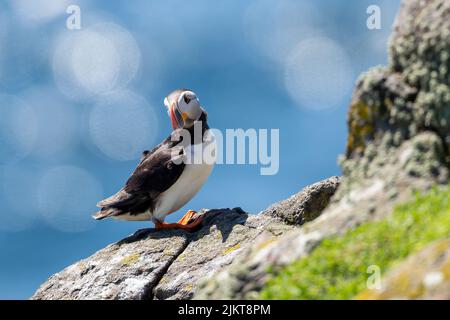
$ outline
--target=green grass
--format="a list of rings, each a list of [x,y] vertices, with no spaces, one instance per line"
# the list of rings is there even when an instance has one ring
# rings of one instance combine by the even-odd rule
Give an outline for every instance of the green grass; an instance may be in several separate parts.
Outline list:
[[[415,194],[413,199],[407,203],[397,206],[392,214],[382,220],[361,225],[342,236],[329,238],[325,240],[306,257],[299,260],[273,274],[261,292],[261,298],[266,299],[350,299],[366,288],[366,282],[368,277],[367,268],[371,265],[377,265],[383,273],[395,263],[403,259],[434,240],[450,236],[450,185],[444,188],[435,188],[424,194]]]

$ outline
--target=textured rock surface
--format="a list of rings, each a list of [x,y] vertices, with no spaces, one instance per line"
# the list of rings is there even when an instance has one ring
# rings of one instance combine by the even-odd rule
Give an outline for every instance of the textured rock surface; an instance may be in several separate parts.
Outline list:
[[[197,286],[198,281],[202,278],[209,278],[231,262],[237,256],[262,233],[267,233],[275,237],[292,228],[277,220],[263,215],[248,215],[239,210],[210,210],[205,219],[205,227],[190,237],[188,246],[170,266],[157,286],[154,291],[156,299],[186,299],[191,298]]]
[[[359,78],[348,111],[348,137],[346,153],[340,160],[343,173],[342,180],[334,177],[306,188],[295,196],[274,205],[257,215],[249,215],[239,209],[211,210],[205,213],[204,227],[192,235],[181,231],[164,231],[142,230],[118,243],[112,245],[56,274],[40,287],[32,298],[37,299],[189,299],[256,298],[269,277],[268,270],[275,272],[295,260],[308,255],[322,240],[332,236],[338,236],[363,223],[387,217],[395,205],[409,199],[413,190],[429,188],[434,185],[449,182],[450,144],[450,0],[410,0],[403,2],[395,24],[389,51],[389,66],[373,68]],[[398,284],[399,279],[407,279],[406,284],[413,291],[423,283],[437,282],[436,270],[442,267],[448,268],[448,241],[436,244],[444,249],[438,257],[434,246],[413,257],[388,276],[387,285]],[[417,297],[448,297],[448,282],[435,288],[423,290]],[[395,294],[378,293],[373,297],[382,298],[397,296],[410,298],[409,295],[390,290]],[[425,261],[416,278],[404,271],[420,264]],[[435,272],[430,278],[428,271]]]
[[[359,295],[357,299],[435,299],[450,300],[450,239],[443,239],[428,246],[420,252],[412,256],[384,277],[381,278],[381,289],[376,289],[368,290]]]
[[[349,131],[346,155],[340,161],[343,172],[343,180],[338,196],[347,193],[360,183],[383,176],[387,183],[400,179],[399,174],[425,178],[440,183],[447,181],[450,160],[450,1],[440,0],[421,1],[417,0],[403,1],[395,22],[389,46],[389,65],[373,68],[361,76],[357,83],[348,112],[348,125]],[[399,157],[392,156],[401,145],[414,138],[418,145],[414,157],[409,157],[409,148]],[[403,162],[403,166],[396,165],[396,161]],[[403,160],[416,158],[407,163]],[[397,171],[389,170],[394,167]],[[417,135],[423,138],[416,139]]]
[[[249,299],[258,297],[258,293],[269,277],[268,270],[277,270],[296,260],[308,255],[323,239],[337,235],[341,235],[348,230],[365,222],[383,218],[390,214],[395,204],[404,202],[410,198],[412,188],[425,190],[437,182],[427,177],[410,176],[404,168],[408,166],[419,167],[423,166],[424,159],[433,159],[437,156],[435,142],[439,145],[441,141],[432,133],[424,132],[410,140],[404,142],[400,148],[390,150],[390,163],[374,178],[362,181],[349,192],[343,193],[336,197],[317,219],[291,231],[282,237],[276,238],[266,235],[259,237],[257,242],[243,253],[228,267],[224,269],[212,279],[202,281],[195,297],[197,299]],[[339,188],[336,195],[341,192]]]
[[[152,289],[158,282],[169,266],[186,247],[188,243],[187,235],[180,231],[170,231],[159,233],[143,230],[115,244],[109,246],[90,257],[68,267],[62,271],[54,275],[45,283],[39,289],[32,298],[37,299],[146,299],[152,297]]]
[[[394,205],[406,201],[410,196],[412,190],[428,188],[435,184],[447,182],[449,178],[450,94],[449,82],[450,56],[450,1],[438,0],[425,1],[411,0],[403,2],[396,20],[390,47],[389,66],[375,68],[362,75],[358,81],[351,102],[348,115],[348,127],[349,131],[346,154],[340,159],[343,175],[340,185],[330,204],[319,218],[277,239],[270,237],[261,238],[230,265],[213,278],[202,282],[195,298],[201,299],[242,298],[255,298],[268,279],[268,270],[276,271],[291,262],[307,255],[325,238],[342,234],[361,223],[385,217],[391,213]]]
[[[298,225],[304,224],[306,222],[311,221],[318,217],[323,210],[328,204],[331,197],[336,191],[340,181],[340,177],[333,177],[306,187],[299,193],[283,201],[277,203],[265,210],[264,213],[272,216],[281,218],[284,221],[289,224]]]
[[[239,208],[231,209],[218,209],[200,213],[205,215],[202,228],[193,234],[182,231],[156,231],[152,229],[143,229],[115,244],[109,246],[90,257],[70,266],[53,276],[37,290],[31,299],[190,299],[195,292],[200,279],[208,279],[229,264],[237,257],[261,235],[276,238],[295,227],[284,223],[282,210],[286,206],[280,205],[277,211],[271,208],[270,213],[278,212],[275,217],[265,212],[256,215],[249,215]],[[338,178],[334,177],[322,182],[313,188],[307,188],[288,200],[301,206],[303,200],[309,203],[302,210],[299,219],[303,220],[318,214],[317,208],[324,207],[338,186]]]
[[[432,131],[437,133],[443,141],[446,155],[450,155],[450,90],[449,86],[450,50],[450,2],[446,0],[431,0],[427,1],[412,0],[403,1],[395,22],[394,29],[389,48],[389,65],[385,67],[377,67],[362,75],[358,82],[351,104],[348,117],[349,134],[347,146],[347,157],[361,155],[370,143],[385,147],[397,147],[404,141],[422,131]]]

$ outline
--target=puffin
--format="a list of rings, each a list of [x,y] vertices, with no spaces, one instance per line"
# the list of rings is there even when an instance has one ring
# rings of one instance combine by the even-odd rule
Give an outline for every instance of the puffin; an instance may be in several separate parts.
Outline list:
[[[111,217],[115,219],[131,221],[152,221],[157,229],[182,229],[190,232],[199,227],[204,215],[199,215],[193,210],[188,210],[182,218],[176,223],[164,223],[166,216],[177,211],[194,197],[206,181],[212,171],[215,161],[210,159],[205,161],[202,153],[206,148],[210,155],[215,155],[216,142],[207,122],[207,113],[200,104],[198,97],[191,89],[178,89],[169,94],[164,100],[173,130],[171,134],[151,151],[147,150],[143,152],[139,163],[122,188],[115,194],[97,203],[100,210],[93,215],[94,219],[99,220]]]

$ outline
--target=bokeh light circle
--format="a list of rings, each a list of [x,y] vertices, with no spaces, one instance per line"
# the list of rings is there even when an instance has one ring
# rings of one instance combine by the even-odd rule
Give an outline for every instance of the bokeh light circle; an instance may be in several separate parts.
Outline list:
[[[11,6],[15,13],[19,18],[22,22],[27,23],[37,24],[44,23],[59,16],[66,14],[66,9],[71,2],[68,0],[10,0]]]
[[[89,131],[91,139],[97,148],[105,155],[115,160],[124,161],[130,160],[138,158],[143,150],[151,148],[153,143],[158,129],[157,124],[157,118],[153,108],[144,98],[130,91],[118,91],[104,96],[92,109],[89,116]]]
[[[32,226],[38,216],[35,194],[36,178],[32,171],[16,165],[9,165],[7,166],[0,166],[0,201],[2,205],[2,210],[0,210],[0,230],[14,232],[26,230]]]
[[[120,67],[119,53],[116,49],[113,40],[98,32],[86,31],[77,43],[73,50],[71,58],[71,63],[75,79],[82,87],[95,93],[100,93],[110,91],[116,84]]]
[[[289,55],[285,65],[285,86],[288,92],[293,99],[300,107],[315,110],[322,110],[334,108],[343,103],[346,98],[350,95],[353,85],[353,80],[354,74],[352,64],[345,50],[338,44],[329,38],[323,37],[314,37],[302,41],[295,47]]]
[[[43,176],[38,185],[37,198],[39,210],[43,218],[49,225],[58,230],[65,232],[81,232],[90,229],[94,224],[91,215],[96,209],[95,204],[102,198],[103,194],[101,185],[95,177],[87,171],[81,168],[72,166],[60,166],[49,169]]]
[[[300,41],[308,37],[320,34],[321,32],[317,26],[320,22],[321,16],[313,3],[308,3],[304,1],[286,0],[273,1],[271,0],[257,0],[250,3],[243,15],[243,28],[247,39],[258,51],[261,55],[275,62],[280,63],[284,62],[290,50]]]
[[[45,72],[49,49],[49,39],[48,35],[44,30],[26,25],[22,25],[13,17],[4,12],[0,12],[0,86],[3,90],[11,92],[17,92],[18,90],[28,86],[35,81],[42,72]]]
[[[83,100],[107,93],[111,91],[126,87],[129,82],[136,76],[141,64],[141,53],[136,41],[130,33],[119,25],[112,23],[99,23],[77,32],[64,31],[57,40],[53,58],[53,69],[54,77],[59,89],[68,97],[75,100]]]
[[[64,99],[62,99],[62,95],[58,91],[51,87],[47,86],[38,86],[23,92],[21,96],[26,101],[33,104],[33,108],[36,112],[37,118],[39,125],[39,130],[32,153],[33,158],[34,156],[54,160],[67,158],[74,149],[78,138],[78,131],[79,119],[74,106]]]
[[[35,111],[21,99],[15,96],[3,94],[0,94],[0,163],[10,163],[18,161],[28,155],[33,149],[38,133],[38,121]]]

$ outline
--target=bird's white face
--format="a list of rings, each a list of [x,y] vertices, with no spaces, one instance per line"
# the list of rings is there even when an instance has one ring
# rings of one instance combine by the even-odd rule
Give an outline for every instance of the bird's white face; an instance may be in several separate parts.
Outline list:
[[[168,113],[171,120],[172,126],[174,130],[180,128],[188,128],[192,126],[195,121],[199,119],[202,113],[202,109],[199,101],[196,95],[193,91],[187,90],[176,90],[164,99],[164,103],[167,108]]]

